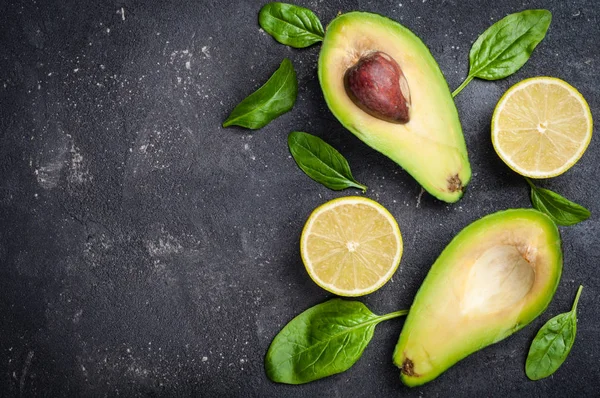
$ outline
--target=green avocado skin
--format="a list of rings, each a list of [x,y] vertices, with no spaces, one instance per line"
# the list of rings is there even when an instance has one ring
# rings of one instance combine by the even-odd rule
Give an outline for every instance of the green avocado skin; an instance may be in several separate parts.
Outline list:
[[[401,369],[400,378],[405,385],[412,387],[424,384],[434,379],[463,358],[487,346],[500,341],[526,326],[541,314],[551,302],[561,277],[563,261],[560,234],[554,222],[544,214],[534,209],[511,209],[494,213],[477,220],[462,230],[447,246],[433,265],[417,293],[405,322],[393,355],[393,363]],[[454,281],[448,277],[461,258],[468,257],[469,251],[477,248],[473,241],[488,241],[496,239],[500,241],[512,231],[517,234],[522,233],[525,239],[535,233],[538,244],[533,250],[544,259],[535,269],[536,277],[541,279],[535,294],[528,295],[506,312],[499,312],[498,316],[494,315],[481,326],[473,327],[470,323],[472,318],[453,319],[454,314],[440,314],[438,308],[451,303],[448,308],[459,308],[451,295],[439,293],[447,286],[460,286],[462,281]],[[455,344],[441,344],[443,352],[432,351],[431,337],[450,329],[449,336],[457,336]],[[448,319],[456,324],[449,325]],[[422,373],[419,368],[427,370]]]
[[[450,203],[458,201],[462,196],[471,178],[471,170],[466,146],[457,110],[447,83],[437,63],[424,43],[406,27],[388,18],[376,14],[364,12],[351,12],[337,16],[327,27],[319,57],[318,70],[319,80],[328,107],[341,124],[366,144],[394,161],[412,176],[425,190],[438,199]],[[409,54],[405,59],[391,55],[400,65],[408,82],[412,99],[409,122],[402,125],[364,117],[365,112],[348,100],[348,96],[341,83],[346,69],[339,70],[335,67],[343,62],[344,54],[351,54],[364,43],[364,37],[375,31],[385,33],[373,33],[372,51],[382,51],[386,48],[402,48],[404,53]],[[363,47],[360,51],[368,53]]]

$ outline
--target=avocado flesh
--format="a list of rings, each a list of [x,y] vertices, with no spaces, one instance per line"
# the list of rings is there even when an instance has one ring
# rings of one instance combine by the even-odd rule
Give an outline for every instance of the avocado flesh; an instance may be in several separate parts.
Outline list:
[[[401,370],[401,381],[408,386],[417,386],[432,380],[461,359],[478,350],[503,339],[522,328],[542,313],[551,301],[560,279],[562,268],[562,257],[560,236],[556,226],[547,216],[533,209],[517,209],[498,212],[485,217],[467,226],[448,245],[433,265],[418,292],[412,305],[393,355],[393,361]]]
[[[334,116],[349,130],[368,145],[396,162],[415,178],[426,190],[438,199],[448,202],[455,202],[462,196],[464,188],[472,177],[465,143],[457,111],[446,81],[433,57],[421,40],[408,29],[394,21],[376,14],[361,12],[352,12],[336,17],[327,28],[319,58],[318,75],[325,99]],[[374,117],[359,108],[347,95],[344,85],[344,73],[363,56],[374,51],[381,51],[392,57],[399,65],[407,81],[410,92],[410,121],[404,124],[394,124]]]

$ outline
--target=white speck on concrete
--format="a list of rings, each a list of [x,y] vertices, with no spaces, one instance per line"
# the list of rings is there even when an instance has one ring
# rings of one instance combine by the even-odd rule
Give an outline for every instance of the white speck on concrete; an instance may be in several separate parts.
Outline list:
[[[80,184],[84,182],[88,181],[92,179],[92,177],[88,171],[84,164],[84,160],[79,148],[72,142],[70,150],[71,158],[71,164],[68,176],[68,182]],[[68,134],[67,135],[72,141],[72,137]]]
[[[79,323],[80,320],[83,313],[83,310],[81,309],[74,314],[73,319],[73,323],[75,324]]]
[[[150,373],[148,369],[142,368],[144,367],[134,365],[130,365],[127,369],[128,373],[135,376],[142,377],[147,377]]]
[[[60,179],[61,171],[65,164],[61,156],[60,158],[41,166],[34,171],[37,180],[40,186],[45,189],[50,189],[56,187]]]
[[[166,256],[172,254],[176,254],[182,252],[183,247],[172,235],[166,234],[155,241],[149,241],[145,244],[149,253],[152,257],[159,257]]]

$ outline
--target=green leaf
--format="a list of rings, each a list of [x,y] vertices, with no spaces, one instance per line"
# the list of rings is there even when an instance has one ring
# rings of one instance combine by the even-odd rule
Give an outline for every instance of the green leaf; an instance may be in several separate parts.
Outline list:
[[[511,14],[494,24],[479,37],[473,45],[470,54],[470,75],[487,80],[495,80],[504,78],[514,73],[526,63],[534,49],[544,38],[551,22],[552,16],[551,12],[547,10],[527,10],[517,13]]]
[[[302,384],[342,372],[350,368],[360,357],[373,336],[375,327],[379,322],[408,314],[408,310],[395,312],[382,316],[375,315],[363,304],[357,301],[350,301],[338,299],[333,299],[308,309],[290,321],[274,338],[266,354],[265,365],[266,374],[272,381],[290,384]]]
[[[322,25],[318,18],[311,10],[290,4],[274,2],[264,5],[259,13],[259,23],[262,28],[279,42],[285,45],[297,48],[304,48],[323,40],[324,32]]]
[[[298,166],[311,178],[316,181],[333,190],[341,190],[346,188],[353,187],[366,191],[367,187],[357,182],[353,177],[347,160],[334,148],[318,137],[304,132],[291,132],[288,137],[288,143],[289,149]]]
[[[223,127],[235,125],[251,129],[258,129],[263,127],[276,118],[291,110],[296,100],[298,88],[296,73],[290,60],[285,58],[280,66],[264,85],[245,99],[235,107],[223,124]]]
[[[527,10],[509,15],[494,24],[489,28],[476,40],[471,49],[469,74],[463,83],[452,93],[454,97],[475,77],[487,80],[496,80],[504,78],[516,72],[526,63],[534,49],[544,38],[551,22],[552,16],[551,11],[541,9],[539,10]]]
[[[550,190],[537,187],[527,178],[526,179],[531,188],[531,200],[534,208],[548,215],[557,225],[568,226],[576,224],[589,218],[591,214],[589,210],[578,204],[573,202]]]
[[[538,380],[550,376],[560,367],[567,357],[575,341],[577,325],[577,317],[576,312],[579,299],[583,286],[579,286],[571,311],[566,313],[560,314],[549,320],[538,332],[531,345],[526,362],[526,374],[532,380]]]

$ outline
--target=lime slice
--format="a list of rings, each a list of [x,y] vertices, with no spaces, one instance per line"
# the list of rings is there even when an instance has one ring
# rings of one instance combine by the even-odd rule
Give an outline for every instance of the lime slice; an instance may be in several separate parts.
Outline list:
[[[372,200],[362,197],[342,197],[325,203],[313,211],[306,223],[301,236],[301,256],[308,273],[315,283],[332,293],[342,296],[360,296],[373,292],[385,284],[393,275],[399,264],[403,248],[401,233],[396,220],[383,206]]]
[[[509,89],[500,100],[495,109],[492,121],[492,141],[497,154],[511,169],[524,176],[535,178],[547,178],[557,176],[565,172],[577,162],[585,151],[591,139],[593,127],[592,115],[585,99],[575,88],[562,80],[550,77],[535,77],[520,82]]]

